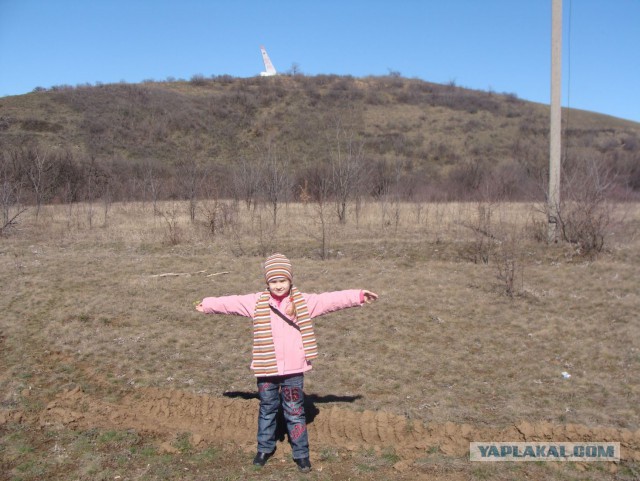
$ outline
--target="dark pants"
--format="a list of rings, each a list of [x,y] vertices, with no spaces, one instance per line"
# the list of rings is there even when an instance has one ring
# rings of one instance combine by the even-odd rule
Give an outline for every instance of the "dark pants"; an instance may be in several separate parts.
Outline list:
[[[258,452],[267,453],[274,452],[276,445],[276,419],[279,407],[282,406],[294,459],[309,457],[309,447],[304,406],[304,395],[303,391],[304,377],[302,373],[293,375],[261,377],[257,379],[257,383],[260,402],[257,439],[258,447]]]

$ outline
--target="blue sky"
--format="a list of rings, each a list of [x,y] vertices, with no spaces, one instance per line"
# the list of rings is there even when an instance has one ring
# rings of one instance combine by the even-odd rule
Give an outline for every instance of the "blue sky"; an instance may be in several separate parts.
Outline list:
[[[408,77],[478,89],[514,93],[520,98],[548,104],[550,96],[551,0],[124,0],[0,0],[0,96],[28,93],[36,87],[121,82],[136,83],[145,80],[190,79],[193,75],[251,77],[263,70],[259,46],[264,43],[277,70],[287,72],[295,62],[304,75],[331,74],[360,76],[385,75],[392,71]],[[640,0],[563,0],[563,105],[640,121]]]

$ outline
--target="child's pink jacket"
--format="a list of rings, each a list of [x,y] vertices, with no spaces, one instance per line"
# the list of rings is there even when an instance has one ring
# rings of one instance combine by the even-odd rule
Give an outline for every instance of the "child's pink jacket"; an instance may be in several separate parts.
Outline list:
[[[311,363],[306,360],[300,332],[271,311],[271,326],[278,370],[278,375],[296,374],[308,371],[312,368]],[[351,307],[359,306],[364,303],[364,294],[362,290],[344,290],[317,294],[302,294],[306,301],[310,319],[335,311]],[[209,314],[232,314],[252,318],[254,313],[257,302],[262,293],[226,296],[220,297],[208,297],[202,300],[203,312]],[[272,297],[269,303],[285,315],[290,303],[289,297],[285,297],[278,306],[277,300]]]

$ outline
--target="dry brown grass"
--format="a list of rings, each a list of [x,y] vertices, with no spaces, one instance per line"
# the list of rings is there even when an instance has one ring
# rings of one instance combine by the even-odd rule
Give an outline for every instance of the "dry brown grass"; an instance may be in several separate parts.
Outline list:
[[[250,372],[251,325],[247,319],[199,314],[193,309],[194,301],[206,297],[262,290],[260,266],[264,251],[281,250],[293,260],[296,282],[306,293],[362,287],[380,293],[380,300],[372,306],[335,313],[315,321],[321,356],[306,381],[306,391],[321,396],[353,396],[353,402],[336,402],[339,407],[357,410],[382,410],[425,422],[453,422],[500,427],[523,420],[640,429],[640,330],[637,314],[640,310],[640,262],[638,232],[640,208],[626,206],[626,219],[609,243],[609,249],[594,260],[579,258],[568,246],[544,246],[533,241],[532,226],[538,215],[531,205],[494,205],[492,231],[518,246],[518,267],[514,296],[509,297],[497,275],[495,254],[503,244],[492,246],[488,264],[470,262],[477,247],[477,232],[467,226],[477,223],[478,204],[396,205],[365,204],[357,226],[352,216],[346,226],[330,225],[331,260],[318,261],[317,229],[311,204],[286,206],[275,230],[266,212],[248,213],[240,206],[234,226],[212,238],[202,219],[189,223],[186,205],[167,203],[160,208],[174,213],[181,239],[172,244],[164,219],[153,215],[150,204],[112,205],[105,222],[100,206],[89,230],[86,205],[46,207],[35,224],[26,216],[20,230],[0,240],[1,334],[8,349],[0,381],[4,407],[19,404],[23,390],[33,388],[52,393],[78,381],[60,365],[46,384],[29,384],[37,375],[32,360],[47,352],[60,352],[82,362],[117,389],[124,386],[175,388],[199,393],[254,392],[254,379]],[[562,379],[561,371],[571,372],[571,379]],[[165,272],[183,275],[157,277]],[[256,232],[261,224],[263,239]]]

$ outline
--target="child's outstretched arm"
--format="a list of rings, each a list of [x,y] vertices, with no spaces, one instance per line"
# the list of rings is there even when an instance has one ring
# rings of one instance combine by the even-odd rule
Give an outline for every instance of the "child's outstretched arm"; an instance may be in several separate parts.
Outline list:
[[[236,295],[217,297],[206,297],[194,308],[198,311],[207,314],[229,314],[247,317],[252,317],[259,294],[249,294],[245,295]]]
[[[352,289],[347,290],[328,292],[317,294],[305,294],[310,316],[315,317],[339,310],[347,308],[359,306],[373,302],[378,297],[376,293],[366,290]]]

